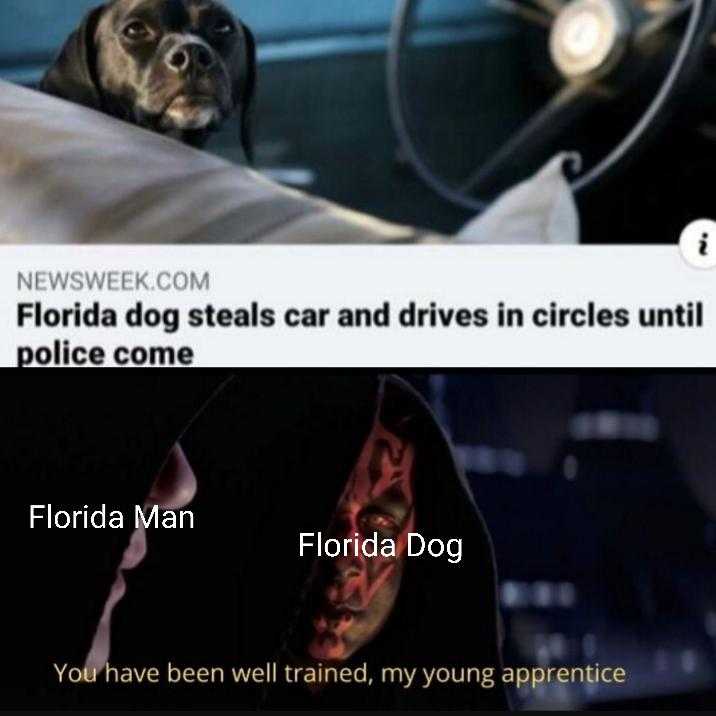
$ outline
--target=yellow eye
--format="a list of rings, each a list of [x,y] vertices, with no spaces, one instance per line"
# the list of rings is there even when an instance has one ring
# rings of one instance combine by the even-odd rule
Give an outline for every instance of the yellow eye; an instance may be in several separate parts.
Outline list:
[[[369,533],[376,532],[393,534],[398,532],[398,526],[394,519],[386,515],[378,513],[369,513],[362,518],[362,524],[364,531]]]

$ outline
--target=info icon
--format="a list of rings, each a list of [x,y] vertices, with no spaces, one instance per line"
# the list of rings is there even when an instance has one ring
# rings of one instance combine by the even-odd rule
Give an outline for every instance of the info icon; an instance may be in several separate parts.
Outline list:
[[[712,269],[716,267],[716,222],[708,219],[702,219],[690,223],[683,231],[680,238],[680,247],[682,255],[688,264],[695,268],[702,269]]]

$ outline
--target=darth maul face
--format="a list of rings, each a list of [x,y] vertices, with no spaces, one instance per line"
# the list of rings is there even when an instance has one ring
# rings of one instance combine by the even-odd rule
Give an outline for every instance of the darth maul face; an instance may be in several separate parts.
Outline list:
[[[383,628],[395,604],[404,572],[408,535],[415,523],[415,509],[413,488],[415,451],[414,446],[391,432],[377,419],[349,478],[331,526],[330,538],[357,540],[359,556],[325,558],[320,561],[309,599],[312,610],[307,656],[316,661],[344,661],[375,638]],[[360,547],[363,540],[374,537],[395,540],[395,557],[363,557]]]

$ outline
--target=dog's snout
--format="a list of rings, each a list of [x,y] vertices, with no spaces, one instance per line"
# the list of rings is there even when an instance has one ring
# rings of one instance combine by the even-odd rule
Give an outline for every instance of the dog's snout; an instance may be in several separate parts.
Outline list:
[[[213,66],[215,62],[214,56],[210,50],[202,44],[196,43],[187,43],[173,49],[167,56],[166,61],[171,70],[178,73],[188,73],[195,70],[204,71],[210,70]]]

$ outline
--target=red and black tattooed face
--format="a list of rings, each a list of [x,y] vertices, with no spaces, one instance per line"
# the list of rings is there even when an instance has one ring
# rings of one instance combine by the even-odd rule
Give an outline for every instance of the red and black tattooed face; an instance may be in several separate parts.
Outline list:
[[[341,499],[330,531],[332,537],[354,539],[357,532],[359,542],[377,535],[378,540],[389,538],[395,540],[395,557],[341,557],[323,560],[313,596],[316,607],[313,614],[311,634],[307,650],[310,657],[319,661],[341,661],[349,658],[378,635],[389,616],[395,603],[404,571],[408,536],[415,524],[415,513],[413,489],[414,446],[387,430],[377,419],[364,446]]]

